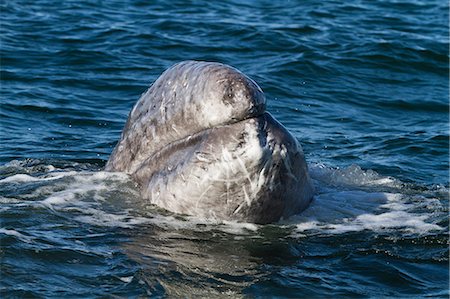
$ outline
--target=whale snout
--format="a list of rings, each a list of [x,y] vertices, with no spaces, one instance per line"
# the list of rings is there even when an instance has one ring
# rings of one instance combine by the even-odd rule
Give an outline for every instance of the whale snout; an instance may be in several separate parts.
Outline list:
[[[218,80],[219,85],[218,89],[222,95],[221,96],[222,102],[227,106],[233,107],[236,112],[242,112],[234,114],[235,119],[239,116],[245,117],[245,115],[254,116],[260,115],[265,112],[266,106],[266,99],[262,90],[255,82],[241,73],[231,68],[226,74],[226,78],[223,80]]]

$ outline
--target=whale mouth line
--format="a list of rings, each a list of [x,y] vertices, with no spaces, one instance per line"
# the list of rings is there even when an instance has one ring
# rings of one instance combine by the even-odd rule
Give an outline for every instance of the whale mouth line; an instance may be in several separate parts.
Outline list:
[[[230,127],[241,123],[247,121],[254,119],[257,119],[266,115],[270,115],[270,113],[264,110],[257,114],[250,114],[246,117],[238,119],[236,118],[230,118],[231,121],[220,124],[210,126],[184,136],[175,140],[169,142],[165,144],[160,148],[155,150],[154,153],[149,156],[146,160],[150,159],[155,156],[160,152],[161,152],[175,144],[179,145],[184,141],[195,140],[199,140],[198,136],[204,133],[211,132],[212,130],[219,129],[225,127]],[[137,170],[133,171],[136,172]]]
[[[246,121],[252,120],[256,120],[261,117],[264,117],[271,114],[265,111],[258,115],[253,115],[242,119],[237,121],[216,125],[211,126],[175,140],[165,144],[160,148],[156,150],[148,157],[143,161],[150,161],[156,158],[161,155],[165,152],[171,150],[179,149],[185,147],[194,146],[202,141],[202,137],[205,138],[211,132],[215,130],[220,130],[220,128],[231,127],[239,124]],[[142,168],[140,167],[135,170],[131,173],[136,173]],[[145,165],[145,163],[142,164]]]

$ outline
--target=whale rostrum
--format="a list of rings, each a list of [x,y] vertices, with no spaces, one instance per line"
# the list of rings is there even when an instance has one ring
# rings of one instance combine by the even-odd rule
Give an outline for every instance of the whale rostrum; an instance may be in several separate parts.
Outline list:
[[[119,171],[128,173],[140,186],[143,197],[153,204],[173,212],[201,217],[259,223],[270,223],[300,212],[308,206],[313,197],[314,188],[308,173],[307,165],[300,144],[287,130],[266,111],[266,99],[260,87],[252,80],[236,69],[220,63],[192,61],[186,61],[177,64],[165,71],[141,97],[130,113],[120,139],[106,165],[106,171]]]

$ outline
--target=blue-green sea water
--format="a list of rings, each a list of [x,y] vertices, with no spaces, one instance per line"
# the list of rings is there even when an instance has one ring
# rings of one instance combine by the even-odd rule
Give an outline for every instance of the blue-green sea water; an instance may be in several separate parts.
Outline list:
[[[448,1],[436,0],[274,1],[182,1],[3,0],[0,5],[0,65],[1,69],[0,120],[0,282],[2,298],[241,298],[448,297],[449,285],[449,172],[449,56]],[[272,225],[221,222],[171,214],[142,202],[136,185],[125,175],[102,171],[135,101],[167,67],[186,59],[217,61],[232,65],[254,79],[263,89],[268,100],[268,110],[294,134],[302,144],[317,191],[314,202],[306,212]]]

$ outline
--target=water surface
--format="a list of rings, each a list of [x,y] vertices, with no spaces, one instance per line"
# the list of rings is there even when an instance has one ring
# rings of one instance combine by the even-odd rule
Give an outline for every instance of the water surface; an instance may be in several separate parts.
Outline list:
[[[445,1],[319,1],[315,2],[293,1],[152,1],[29,1],[2,1],[1,5],[0,184],[1,292],[8,297],[196,297],[406,297],[448,297],[448,191],[449,140],[448,79],[448,8]],[[217,61],[233,65],[258,82],[268,98],[268,110],[287,127],[302,144],[317,191],[316,199],[306,212],[273,225],[221,222],[169,214],[142,201],[134,183],[126,175],[101,171],[119,137],[130,108],[160,73],[175,63],[188,59]]]

